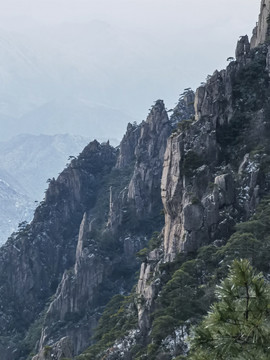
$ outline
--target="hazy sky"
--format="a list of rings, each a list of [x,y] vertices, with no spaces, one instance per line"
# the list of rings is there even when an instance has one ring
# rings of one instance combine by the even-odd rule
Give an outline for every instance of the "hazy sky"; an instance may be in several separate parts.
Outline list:
[[[219,21],[224,20],[219,26],[236,26],[239,28],[248,22],[252,22],[256,19],[259,8],[259,1],[255,0],[170,0],[13,0],[5,1],[1,0],[1,19],[8,18],[24,17],[31,18],[36,21],[40,21],[47,23],[66,21],[86,21],[95,18],[103,19],[109,21],[116,21],[132,25],[149,27],[154,26],[167,27],[172,28],[177,25],[181,27],[185,24],[191,26],[200,27],[204,24],[213,24]]]
[[[65,80],[65,87],[74,89],[77,93],[84,77],[87,83],[82,86],[92,83],[91,97],[86,94],[90,101],[96,87],[102,96],[99,101],[98,96],[93,100],[103,102],[105,98],[111,100],[109,106],[122,109],[140,120],[146,117],[150,105],[158,98],[164,99],[167,106],[172,108],[184,88],[189,87],[196,89],[208,75],[227,66],[226,58],[234,55],[236,43],[240,36],[246,34],[250,36],[257,20],[260,8],[260,0],[0,0],[0,28],[17,33],[21,37],[31,37],[32,50],[39,54],[50,55],[50,47],[59,50],[58,55],[53,54],[51,59],[43,60],[50,64],[50,68],[57,73],[61,59],[66,63]],[[89,26],[94,20],[103,21],[100,31],[104,34],[99,37],[99,26]],[[5,74],[5,79],[9,79],[14,71],[8,69]],[[88,73],[86,76],[78,77],[78,71]],[[73,70],[73,79],[69,78],[68,69]],[[18,69],[18,73],[27,81],[27,77]],[[0,81],[2,67],[0,58]],[[79,79],[75,85],[70,82]],[[53,63],[58,61],[58,69]],[[110,30],[112,34],[110,43]]]
[[[7,0],[0,0],[0,21],[2,27],[22,31],[28,27],[37,27],[41,24],[48,25],[70,22],[82,23],[97,20],[105,21],[114,26],[144,32],[156,39],[162,39],[174,45],[171,50],[173,57],[174,52],[185,52],[193,57],[197,57],[196,61],[207,62],[204,55],[209,52],[209,67],[205,66],[205,72],[210,71],[213,63],[218,68],[224,66],[224,59],[233,54],[238,36],[246,34],[250,35],[258,16],[260,5],[260,0],[127,0]],[[197,66],[204,68],[203,63]],[[174,62],[172,57],[172,66],[175,66]],[[193,85],[195,80],[191,80]]]

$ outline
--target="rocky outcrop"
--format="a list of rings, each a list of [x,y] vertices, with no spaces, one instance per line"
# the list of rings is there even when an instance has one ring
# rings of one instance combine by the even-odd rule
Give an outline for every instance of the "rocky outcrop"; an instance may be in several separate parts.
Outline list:
[[[161,192],[165,215],[165,225],[162,233],[164,240],[161,247],[151,252],[142,266],[137,287],[139,327],[144,340],[151,329],[151,315],[155,309],[156,300],[160,290],[160,264],[173,261],[180,252],[196,252],[201,246],[209,244],[225,244],[233,230],[235,223],[249,218],[253,213],[260,199],[270,191],[270,176],[268,162],[269,130],[268,132],[269,116],[268,110],[269,102],[269,79],[266,68],[269,51],[265,45],[252,50],[246,35],[238,41],[236,52],[236,61],[232,61],[226,70],[216,71],[206,84],[197,89],[195,99],[195,120],[181,125],[178,130],[169,137],[165,153],[161,187]],[[250,79],[252,75],[254,84]]]
[[[193,118],[195,115],[194,103],[195,99],[195,92],[188,88],[187,89],[186,88],[182,94],[181,94],[177,104],[173,110],[170,120],[172,124],[173,127],[176,127],[178,123],[184,120],[188,120]]]
[[[133,273],[138,266],[135,255],[145,244],[154,225],[160,228],[163,224],[159,213],[161,208],[160,185],[163,159],[166,143],[171,127],[163,102],[157,101],[145,122],[138,126],[129,124],[124,138],[119,147],[116,165],[108,177],[108,182],[104,181],[100,199],[101,203],[105,192],[108,207],[108,221],[103,209],[102,217],[98,206],[86,209],[80,227],[76,251],[75,265],[64,273],[55,295],[47,310],[39,345],[40,354],[47,346],[51,346],[64,337],[70,340],[75,355],[79,354],[90,344],[94,329],[104,306],[111,296],[119,292],[126,293],[131,289]],[[143,224],[139,230],[134,224]],[[76,185],[76,191],[80,190],[80,184]],[[79,193],[75,192],[75,197],[79,199]]]
[[[152,108],[146,120],[142,122],[139,126],[129,124],[127,131],[120,145],[120,150],[117,165],[118,170],[130,169],[128,180],[119,193],[112,185],[111,192],[111,197],[110,214],[108,222],[108,227],[114,231],[123,225],[124,227],[128,217],[136,218],[141,225],[148,219],[152,218],[152,231],[156,230],[155,226],[161,227],[160,212],[162,208],[160,193],[160,186],[163,160],[167,139],[171,132],[171,125],[163,101],[158,100]],[[122,228],[122,232],[127,230]]]
[[[256,26],[253,31],[253,35],[251,39],[251,48],[254,48],[261,44],[263,44],[267,41],[269,41],[270,32],[269,31],[269,23],[270,5],[270,1],[268,0],[261,0],[261,6],[259,18],[257,23]]]
[[[93,330],[97,324],[98,317],[94,310],[95,306],[93,302],[97,288],[102,282],[107,269],[107,271],[112,268],[109,259],[102,261],[95,253],[85,246],[89,232],[89,222],[85,213],[80,228],[76,254],[75,268],[65,272],[55,295],[55,299],[52,301],[47,312],[45,321],[39,346],[41,350],[48,344],[52,344],[56,343],[58,339],[64,336],[69,339],[75,354],[77,354],[87,346],[92,335]],[[57,330],[52,324],[58,322]]]
[[[146,335],[151,325],[150,316],[154,309],[154,300],[158,294],[159,286],[159,281],[157,278],[154,282],[153,280],[158,273],[159,269],[158,263],[163,260],[163,253],[162,249],[155,249],[148,254],[147,261],[141,265],[140,273],[136,291],[138,295],[138,301],[137,305],[138,311],[138,326],[144,337]]]
[[[62,338],[56,343],[52,346],[48,346],[42,349],[39,354],[33,357],[33,360],[54,360],[69,359],[73,358],[73,352],[72,345],[69,339],[67,338]]]
[[[162,101],[157,101],[145,122],[139,125],[129,125],[125,136],[120,146],[116,169],[124,181],[120,187],[110,185],[109,218],[105,231],[118,237],[123,246],[122,251],[123,256],[104,259],[96,249],[95,241],[90,241],[89,231],[95,215],[88,211],[83,220],[77,246],[75,269],[65,274],[47,314],[47,326],[44,327],[40,344],[41,350],[47,344],[54,343],[64,336],[71,338],[77,355],[85,345],[98,319],[93,314],[98,313],[93,295],[98,293],[98,288],[110,275],[118,264],[132,258],[140,240],[134,236],[138,228],[130,226],[129,217],[139,221],[145,218],[149,219],[160,210],[160,200],[159,189],[161,181],[161,194],[165,215],[165,225],[161,235],[163,239],[162,246],[150,252],[142,265],[136,291],[138,318],[138,327],[108,350],[107,359],[121,358],[126,359],[131,357],[130,350],[138,340],[146,343],[151,326],[151,315],[156,307],[156,299],[162,286],[159,279],[161,264],[175,260],[178,253],[196,252],[201,246],[212,243],[224,244],[232,233],[235,223],[250,218],[260,198],[270,190],[270,177],[264,168],[268,158],[266,148],[257,152],[255,145],[260,141],[261,146],[267,143],[268,130],[267,107],[267,92],[269,80],[265,71],[268,57],[267,46],[252,50],[247,36],[242,36],[238,43],[236,50],[236,60],[231,62],[226,70],[216,71],[207,80],[206,84],[198,88],[192,102],[195,108],[194,117],[191,109],[189,119],[181,119],[178,129],[170,136],[171,125]],[[80,319],[64,325],[59,332],[53,330],[52,324],[81,309],[83,305],[88,310],[82,314]],[[252,83],[253,73],[256,72],[257,80]],[[161,165],[164,159],[162,178],[161,180]],[[119,283],[115,282],[115,289],[120,289]],[[134,162],[134,167],[129,167]]]
[[[162,100],[157,100],[146,121],[139,125],[128,125],[127,132],[119,148],[115,150],[107,144],[101,145],[95,141],[89,144],[78,158],[73,160],[70,165],[58,178],[51,181],[45,200],[36,211],[33,222],[11,238],[5,247],[0,250],[0,292],[0,351],[8,360],[16,360],[28,355],[15,344],[13,333],[16,328],[22,339],[29,325],[35,321],[41,312],[45,313],[41,336],[34,360],[45,360],[47,356],[57,359],[75,356],[91,343],[90,339],[99,317],[109,299],[116,293],[126,294],[130,291],[137,263],[134,255],[144,245],[152,231],[161,229],[163,222],[159,212],[164,207],[165,225],[160,235],[163,239],[161,246],[149,252],[141,268],[135,299],[138,312],[138,329],[132,329],[124,339],[116,342],[112,349],[108,349],[108,359],[131,359],[131,347],[138,341],[146,345],[151,327],[151,315],[156,308],[156,299],[162,286],[159,276],[167,262],[173,261],[180,252],[195,253],[201,245],[226,243],[236,222],[249,218],[261,197],[270,191],[269,154],[269,78],[266,68],[269,55],[266,44],[252,50],[246,35],[237,42],[236,60],[231,62],[226,70],[216,71],[207,80],[205,85],[199,87],[191,107],[188,119],[182,119],[172,135],[172,127]],[[181,342],[185,339],[183,324]]]
[[[132,178],[129,184],[128,191],[128,200],[133,202],[137,213],[142,218],[147,214],[156,212],[161,210],[160,201],[160,186],[162,167],[167,138],[171,132],[171,127],[163,101],[158,100],[153,107],[145,123],[142,123],[140,136],[135,150],[136,162]]]
[[[137,123],[132,124],[130,122],[127,127],[127,131],[122,140],[119,147],[119,155],[117,161],[116,168],[120,169],[131,165],[135,160],[135,149],[138,143],[141,131],[141,124],[139,125],[135,124]]]
[[[243,37],[238,43],[236,53],[237,62],[230,64],[226,71],[216,72],[204,87],[200,87],[196,93],[195,105],[196,111],[196,121],[183,131],[169,138],[165,155],[161,189],[165,213],[164,244],[165,260],[172,260],[179,251],[192,251],[198,249],[201,245],[210,243],[217,239],[226,240],[231,231],[235,221],[240,220],[241,216],[248,216],[253,212],[259,196],[259,188],[267,186],[270,184],[259,185],[259,175],[262,164],[258,165],[258,159],[253,157],[249,168],[253,170],[243,176],[239,176],[242,172],[243,164],[250,158],[241,147],[241,140],[235,144],[235,151],[232,144],[229,152],[239,151],[234,158],[234,167],[228,160],[224,159],[226,148],[222,139],[222,132],[231,127],[232,132],[238,108],[238,100],[235,94],[235,88],[238,83],[238,73],[242,72],[244,67],[257,59],[251,58],[247,36]],[[257,140],[266,134],[265,123],[261,116],[262,110],[260,106],[252,114],[252,123],[243,125],[245,132],[245,141],[251,143],[255,128],[260,129]],[[237,190],[246,188],[252,199],[243,206],[242,192]],[[247,147],[242,142],[242,148]],[[239,98],[240,102],[245,100]]]
[[[1,289],[0,304],[1,302],[1,316],[0,334],[6,338],[0,343],[0,349],[8,349],[10,353],[5,358],[10,360],[23,356],[18,344],[7,346],[13,337],[14,329],[23,335],[30,324],[36,319],[48,300],[54,293],[65,270],[70,268],[75,263],[76,247],[76,238],[81,220],[85,211],[95,205],[97,189],[100,185],[100,180],[104,173],[116,163],[116,151],[108,145],[101,145],[95,141],[87,146],[78,158],[73,160],[70,166],[61,173],[57,180],[52,180],[46,194],[45,200],[37,209],[32,223],[23,227],[19,232],[14,234],[4,246],[0,249]]]

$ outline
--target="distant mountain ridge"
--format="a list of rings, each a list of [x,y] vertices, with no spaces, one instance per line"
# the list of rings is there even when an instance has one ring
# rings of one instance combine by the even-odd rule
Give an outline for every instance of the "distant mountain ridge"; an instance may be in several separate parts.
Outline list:
[[[194,93],[187,88],[169,119],[163,100],[156,100],[145,121],[129,124],[119,147],[113,147],[107,142],[91,141],[78,156],[73,158],[57,178],[51,178],[43,200],[36,209],[32,222],[21,227],[0,249],[0,352],[4,360],[101,360],[166,360],[190,358],[189,351],[191,327],[196,325],[213,304],[215,287],[225,275],[232,258],[248,258],[266,275],[264,281],[269,281],[270,167],[270,23],[270,0],[261,0],[261,14],[251,42],[247,36],[241,36],[237,44],[235,56],[224,70],[216,71]],[[224,343],[225,336],[221,341],[223,359],[235,358],[227,355],[231,343]],[[255,343],[257,331],[257,318],[253,337],[238,337],[240,342]],[[245,315],[253,309],[239,294],[238,299],[245,307]],[[241,291],[250,299],[246,285]],[[52,160],[48,151],[44,159]],[[242,316],[245,325],[249,316]],[[269,323],[265,329],[269,335]],[[233,292],[231,287],[225,291]]]
[[[0,227],[1,231],[0,236],[0,245],[5,242],[12,232],[17,230],[18,224],[24,221],[30,221],[33,215],[34,208],[35,206],[34,201],[29,198],[26,194],[24,190],[18,182],[4,170],[0,169]]]
[[[22,134],[6,142],[0,142],[0,226],[1,230],[0,239],[0,244],[6,241],[9,235],[16,230],[19,222],[30,221],[37,203],[41,201],[48,184],[45,182],[50,178],[57,177],[62,168],[69,162],[69,156],[77,156],[83,147],[87,144],[89,140],[80,136],[72,136],[67,134],[50,136],[48,135],[36,135]]]

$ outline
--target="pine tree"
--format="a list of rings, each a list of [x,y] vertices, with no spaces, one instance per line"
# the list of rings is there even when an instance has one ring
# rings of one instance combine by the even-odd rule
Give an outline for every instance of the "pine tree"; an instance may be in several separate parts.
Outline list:
[[[270,359],[270,286],[265,281],[262,274],[256,274],[248,260],[234,260],[230,268],[228,277],[217,287],[216,294],[218,300],[212,307],[209,313],[195,330],[193,338],[191,342],[191,349],[189,359],[194,360],[230,360],[234,359],[241,360],[263,360]]]

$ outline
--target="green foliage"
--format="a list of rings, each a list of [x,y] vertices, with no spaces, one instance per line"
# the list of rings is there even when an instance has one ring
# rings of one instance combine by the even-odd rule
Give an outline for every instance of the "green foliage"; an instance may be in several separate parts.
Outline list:
[[[51,346],[46,345],[44,348],[44,356],[46,357],[50,356],[52,348]]]
[[[196,119],[192,118],[194,119],[183,120],[179,122],[177,126],[178,126],[178,129],[180,132],[188,130],[194,121]]]
[[[148,256],[149,252],[157,248],[161,245],[162,242],[162,238],[160,233],[156,231],[155,231],[149,241],[147,247],[140,250],[136,255],[142,262],[146,261]]]
[[[152,235],[152,236],[149,241],[148,246],[149,250],[151,251],[157,248],[161,245],[162,241],[162,238],[159,232],[155,231]]]
[[[236,76],[233,82],[233,98],[235,106],[242,112],[259,110],[263,105],[267,96],[268,87],[269,83],[269,78],[266,69],[266,56],[262,49],[258,50],[252,52],[253,60],[245,65],[243,68],[238,71]]]
[[[191,201],[192,205],[197,205],[201,203],[199,199],[195,196],[192,196]]]
[[[214,300],[214,293],[216,285],[219,281],[227,276],[228,271],[228,267],[234,259],[246,258],[258,269],[266,274],[270,271],[269,263],[270,251],[270,198],[265,198],[257,208],[256,214],[249,221],[241,223],[236,226],[236,231],[224,246],[218,247],[212,244],[199,249],[197,254],[179,254],[174,262],[160,265],[162,288],[156,302],[156,310],[152,317],[154,331],[151,336],[153,342],[158,344],[169,335],[173,335],[173,330],[184,324],[196,323],[200,317],[206,314]],[[167,326],[163,328],[160,324],[166,315],[173,318],[172,327]],[[208,359],[206,355],[205,360]]]
[[[223,146],[230,146],[238,144],[244,135],[244,132],[248,127],[250,123],[250,118],[243,112],[237,111],[230,120],[229,122],[218,128],[217,129],[217,138],[219,143]]]
[[[30,359],[32,358],[29,354],[34,351],[36,344],[39,340],[41,335],[41,331],[44,323],[45,316],[47,309],[42,312],[38,318],[29,328],[25,337],[21,342],[20,345],[20,349],[21,355],[25,356],[26,358],[28,354],[30,356],[26,359]]]
[[[203,161],[202,157],[195,152],[193,151],[188,151],[185,156],[184,159],[182,166],[182,171],[184,175],[188,176],[192,176],[194,172],[196,169],[203,165]]]
[[[265,282],[262,274],[256,274],[248,260],[234,260],[230,268],[228,277],[217,287],[216,294],[219,301],[212,305],[211,310],[201,323],[196,329],[192,342],[190,359],[194,360],[213,359],[227,360],[232,359],[267,359],[269,354],[270,338],[270,285]]]
[[[158,306],[158,310],[153,314],[153,329],[151,336],[154,342],[160,344],[162,340],[172,333],[174,329],[184,324],[184,322],[191,318],[200,314],[204,314],[208,308],[203,299],[205,295],[205,291],[201,286],[201,275],[204,265],[201,260],[194,259],[184,262],[180,268],[173,273],[172,278],[168,281],[164,285],[157,302]],[[165,320],[171,319],[165,327]]]
[[[155,318],[153,322],[151,336],[155,343],[155,345],[160,344],[160,343],[167,335],[172,333],[176,325],[175,318],[169,315],[162,315],[160,316]]]
[[[150,344],[147,349],[147,355],[145,355],[146,349],[134,349],[134,359],[158,359],[161,354],[166,358],[166,353],[162,346],[162,340],[170,335],[174,338],[174,330],[186,325],[196,324],[201,317],[206,315],[214,301],[216,285],[228,275],[228,267],[236,259],[247,258],[254,267],[266,274],[270,272],[270,197],[266,197],[259,205],[254,216],[248,221],[238,224],[235,232],[224,246],[218,247],[212,244],[199,249],[197,253],[183,254],[178,254],[174,262],[160,264],[160,284],[161,290],[155,302],[155,311],[152,315],[152,331],[149,338]],[[96,344],[89,348],[80,360],[101,359],[100,354],[114,343],[117,338],[121,338],[130,328],[136,328],[137,316],[134,302],[139,303],[142,299],[136,299],[135,294],[127,298],[120,295],[116,297],[108,304],[100,321],[96,335]],[[212,360],[203,353],[197,352],[197,360]],[[158,235],[154,234],[151,248],[155,246]],[[182,351],[180,348],[175,355],[180,356]],[[249,358],[243,358],[243,360],[249,360]],[[146,253],[150,250],[146,249]]]
[[[234,112],[232,117],[224,124],[217,128],[217,139],[220,145],[228,149],[226,150],[226,156],[230,158],[230,147],[233,145],[239,145],[244,143],[250,145],[251,140],[251,136],[247,137],[247,130],[252,133],[252,127],[253,113],[265,107],[268,102],[267,99],[269,96],[269,77],[266,68],[266,55],[264,47],[253,49],[250,54],[251,60],[247,62],[244,66],[235,72],[232,72],[232,96]],[[257,141],[253,145],[257,146]],[[223,153],[225,152],[224,148]]]
[[[122,248],[122,244],[118,241],[120,240],[110,232],[108,231],[104,231],[100,236],[98,244],[99,249],[101,252],[102,253],[106,255],[109,254],[115,254]]]
[[[137,314],[135,304],[135,294],[133,293],[129,296],[117,295],[113,297],[106,307],[100,319],[97,327],[95,331],[94,339],[96,343],[88,348],[84,353],[78,357],[78,360],[96,360],[100,359],[103,351],[112,346],[116,339],[118,339],[126,335],[128,332],[130,330],[137,327]]]
[[[147,257],[149,253],[149,249],[148,248],[144,248],[140,250],[140,251],[136,253],[136,257],[137,257],[143,262],[147,260]]]

